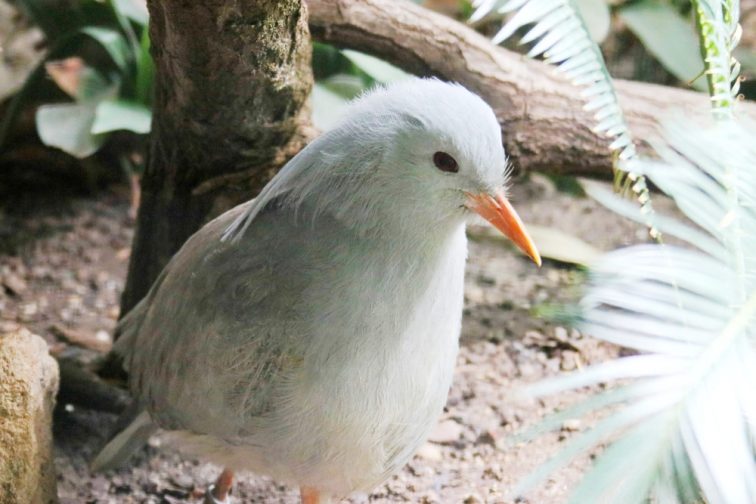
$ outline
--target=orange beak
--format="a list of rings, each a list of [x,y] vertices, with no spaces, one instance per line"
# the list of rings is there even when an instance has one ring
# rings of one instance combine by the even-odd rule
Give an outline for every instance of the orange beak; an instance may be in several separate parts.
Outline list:
[[[476,212],[505,235],[540,267],[542,263],[540,255],[534,243],[526,230],[522,221],[514,209],[505,197],[502,190],[497,190],[494,195],[486,193],[476,194],[467,193],[468,199],[467,207]]]

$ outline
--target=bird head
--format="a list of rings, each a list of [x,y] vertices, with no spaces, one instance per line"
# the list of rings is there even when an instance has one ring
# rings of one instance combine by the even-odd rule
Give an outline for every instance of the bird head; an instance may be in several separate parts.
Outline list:
[[[470,216],[477,213],[502,232],[539,265],[541,261],[538,251],[517,214],[506,198],[507,162],[503,147],[500,126],[491,108],[479,97],[461,86],[434,79],[408,79],[367,93],[352,104],[341,123],[315,140],[289,162],[263,190],[260,195],[225,233],[224,238],[241,235],[257,213],[273,198],[280,197],[295,206],[307,203],[315,214],[326,213],[362,234],[378,234],[415,239],[441,234],[464,223]]]
[[[352,188],[362,205],[381,214],[392,213],[400,216],[400,222],[410,221],[421,227],[430,227],[464,221],[476,212],[503,233],[539,265],[541,261],[539,253],[518,215],[506,197],[508,166],[503,146],[500,126],[491,108],[479,97],[459,85],[447,83],[434,79],[410,79],[367,94],[354,104],[343,123],[334,130],[333,156],[345,151],[353,167],[357,188]]]

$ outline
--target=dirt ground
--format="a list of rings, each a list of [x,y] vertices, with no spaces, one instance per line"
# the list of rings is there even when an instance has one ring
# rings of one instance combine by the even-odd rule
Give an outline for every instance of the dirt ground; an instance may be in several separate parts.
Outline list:
[[[585,391],[539,400],[518,397],[521,386],[562,371],[571,371],[618,355],[619,349],[532,315],[539,306],[574,301],[583,271],[547,260],[540,270],[500,241],[471,241],[467,275],[462,343],[454,383],[443,418],[431,439],[401,472],[368,496],[354,496],[350,502],[500,503],[515,502],[510,491],[516,482],[554,454],[570,437],[590,425],[591,419],[565,421],[562,429],[528,444],[508,445],[511,434],[591,392]],[[4,189],[0,202],[0,332],[22,324],[46,338],[54,354],[88,361],[109,347],[128,261],[133,225],[127,217],[128,199],[125,187],[115,186],[84,197],[58,185],[42,188]],[[91,474],[86,464],[104,442],[116,416],[60,403],[55,420],[56,458],[61,503],[154,503],[201,502],[198,497],[220,469],[198,461],[182,459],[156,436],[130,466],[107,474]],[[557,227],[604,250],[645,239],[644,230],[615,216],[590,201],[558,192],[547,179],[535,177],[514,184],[513,201],[526,222]],[[235,502],[297,503],[297,491],[260,475],[240,474],[234,494]],[[562,503],[590,460],[590,453],[553,476],[518,502]]]

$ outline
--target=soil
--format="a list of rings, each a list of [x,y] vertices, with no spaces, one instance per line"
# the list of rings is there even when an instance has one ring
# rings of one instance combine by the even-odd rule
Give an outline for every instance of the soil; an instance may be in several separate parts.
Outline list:
[[[528,443],[511,444],[512,434],[592,392],[584,390],[542,399],[528,398],[520,392],[525,384],[618,356],[621,350],[554,322],[534,316],[541,308],[575,301],[584,272],[579,268],[546,260],[541,270],[501,241],[483,240],[470,242],[461,348],[455,379],[443,417],[431,439],[402,471],[368,496],[354,496],[350,502],[501,503],[511,502],[562,503],[588,465],[592,454],[584,455],[518,500],[511,494],[515,484],[552,456],[570,439],[590,425],[592,418],[568,420],[560,430]],[[89,362],[109,348],[111,333],[119,314],[118,304],[128,262],[133,223],[128,217],[128,188],[115,185],[90,195],[72,194],[63,187],[55,186],[6,189],[0,197],[0,333],[21,324],[46,338],[54,355]],[[220,468],[194,460],[184,460],[156,435],[130,466],[104,474],[91,474],[87,463],[107,439],[117,416],[60,403],[55,417],[56,462],[61,503],[155,503],[200,502],[204,488],[216,478]],[[515,182],[512,199],[526,222],[555,227],[605,250],[645,239],[644,230],[599,207],[593,201],[557,191],[548,179],[535,177]],[[296,490],[260,475],[239,474],[233,502],[298,503]]]

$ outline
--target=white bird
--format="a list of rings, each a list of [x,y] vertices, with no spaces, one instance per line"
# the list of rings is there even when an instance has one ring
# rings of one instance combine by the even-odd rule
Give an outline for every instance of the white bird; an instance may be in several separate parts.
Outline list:
[[[488,220],[540,265],[538,252],[504,193],[507,174],[500,127],[492,110],[483,100],[460,86],[427,79],[413,79],[376,90],[356,101],[341,124],[312,142],[282,169],[255,199],[226,212],[197,231],[170,261],[148,294],[120,323],[116,351],[123,356],[139,416],[104,448],[92,464],[97,470],[117,466],[159,428],[170,430],[180,450],[227,467],[208,493],[207,502],[224,502],[235,470],[251,470],[300,486],[303,503],[311,504],[374,488],[403,466],[428,436],[444,406],[451,383],[461,323],[464,272],[467,250],[465,225],[473,210]]]

